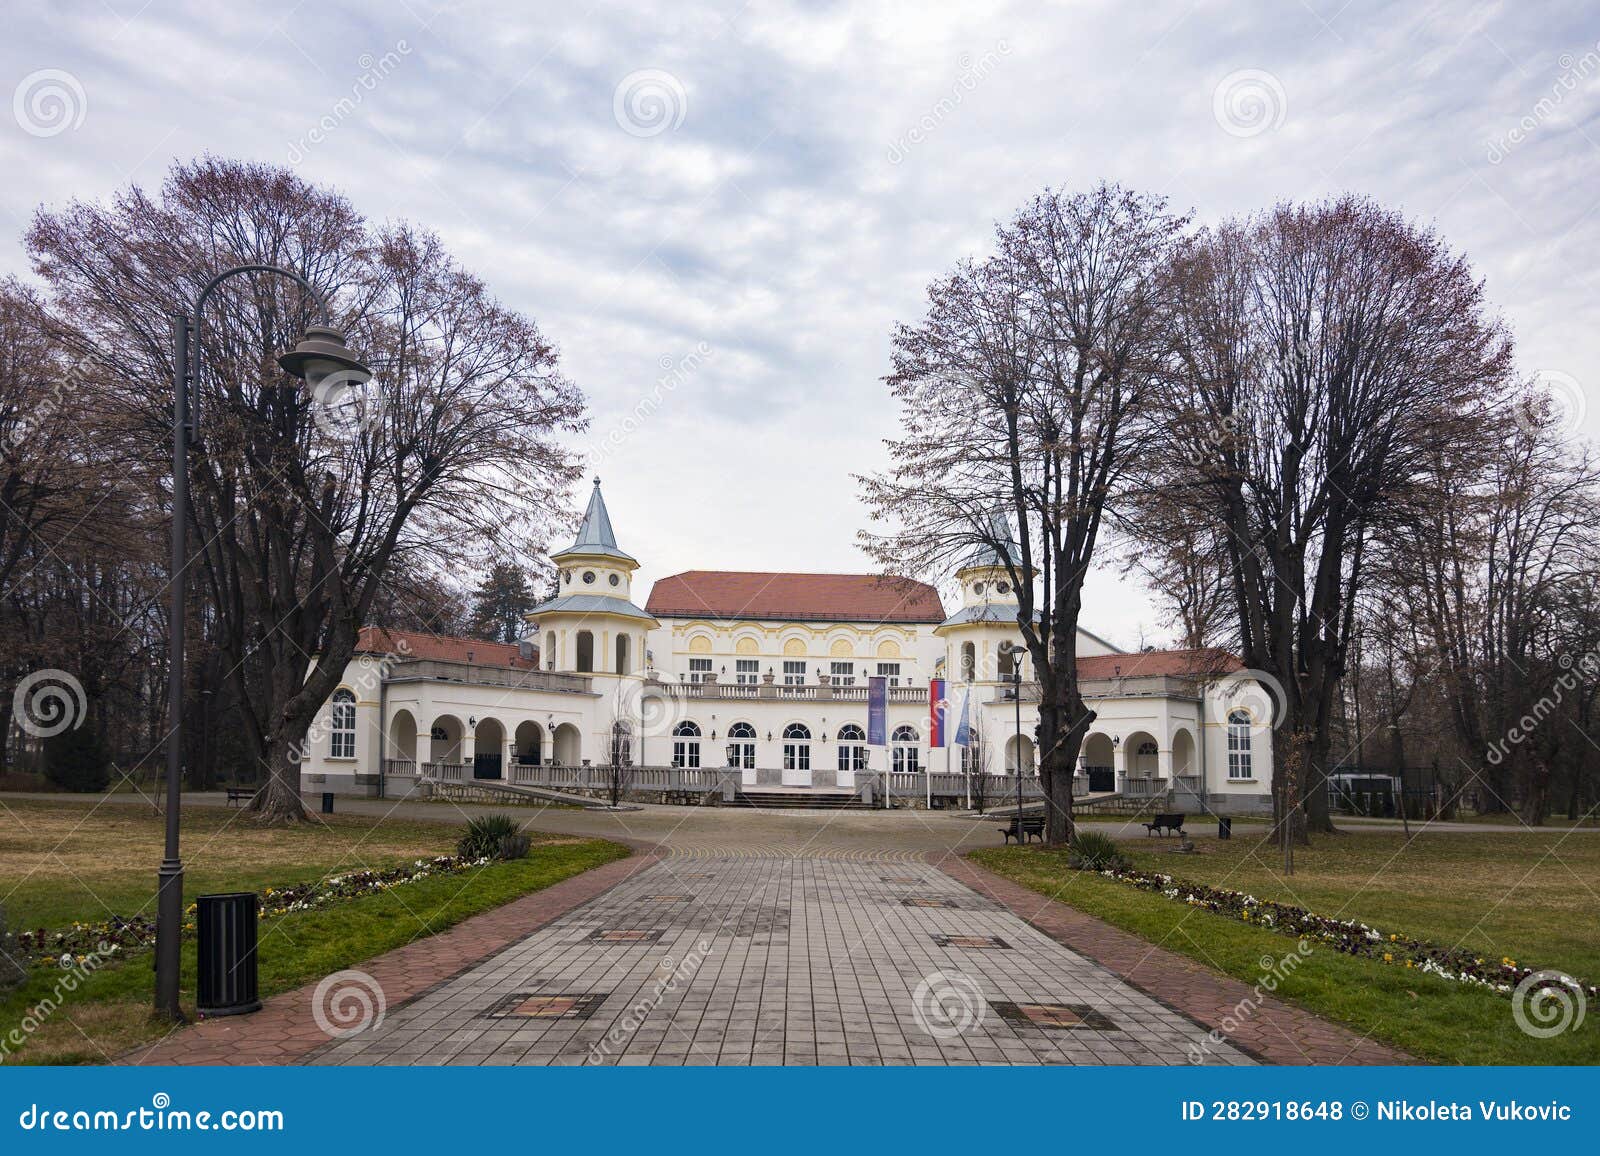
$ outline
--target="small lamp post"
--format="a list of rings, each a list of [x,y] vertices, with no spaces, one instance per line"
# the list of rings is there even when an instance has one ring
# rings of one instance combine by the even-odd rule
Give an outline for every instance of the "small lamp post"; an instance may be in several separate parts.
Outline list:
[[[191,411],[190,394],[200,378],[203,311],[212,294],[225,280],[247,273],[269,273],[294,280],[317,304],[323,324],[310,327],[294,350],[277,359],[286,373],[303,380],[314,392],[336,373],[352,384],[365,383],[373,374],[344,344],[343,334],[327,325],[331,317],[326,299],[306,278],[291,270],[265,264],[244,264],[220,272],[205,285],[188,311],[177,311],[172,318],[173,410],[172,505],[167,758],[165,850],[158,874],[155,1005],[156,1014],[174,1022],[183,1019],[179,999],[184,868],[180,855],[180,817],[183,758],[184,640],[187,565],[188,450],[198,422]]]
[[[1001,655],[1009,657],[1011,661],[1011,673],[1008,677],[1012,683],[1012,693],[1015,709],[1015,737],[1014,741],[1017,813],[1017,839],[1022,842],[1022,812],[1023,806],[1021,728],[1021,654],[1023,647],[1007,642],[1001,643],[998,649]]]

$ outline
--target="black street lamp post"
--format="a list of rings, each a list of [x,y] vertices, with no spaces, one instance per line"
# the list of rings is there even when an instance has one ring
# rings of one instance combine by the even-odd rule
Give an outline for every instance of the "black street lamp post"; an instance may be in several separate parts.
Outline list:
[[[1020,843],[1022,831],[1023,791],[1022,780],[1023,772],[1021,739],[1022,735],[1021,724],[1021,658],[1024,647],[1003,641],[999,648],[1000,653],[1010,657],[1012,668],[1010,677],[1015,708],[1015,718],[1014,761],[1016,780],[1017,820],[1017,832]]]
[[[285,276],[296,282],[316,301],[323,325],[310,327],[296,349],[278,358],[283,369],[315,391],[334,375],[355,386],[369,380],[372,372],[345,346],[342,334],[327,325],[331,318],[326,299],[306,278],[290,270],[266,264],[245,264],[226,270],[210,280],[198,295],[190,312],[174,313],[172,351],[174,388],[170,614],[165,839],[164,857],[158,872],[155,1011],[173,1022],[182,1019],[179,997],[184,868],[180,856],[180,816],[183,745],[184,650],[187,556],[186,525],[188,514],[188,449],[196,429],[189,396],[199,377],[201,349],[200,326],[206,301],[224,280],[240,274],[262,272]]]

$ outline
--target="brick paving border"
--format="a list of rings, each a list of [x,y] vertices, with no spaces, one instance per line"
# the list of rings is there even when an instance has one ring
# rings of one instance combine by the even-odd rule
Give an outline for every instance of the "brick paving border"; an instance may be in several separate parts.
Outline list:
[[[417,940],[356,965],[378,982],[390,1011],[438,986],[576,908],[600,896],[661,859],[663,850],[655,845],[612,837],[611,841],[631,846],[635,854],[584,872],[464,920],[443,932]],[[265,999],[262,1009],[255,1014],[209,1019],[175,1031],[153,1044],[144,1044],[119,1057],[117,1063],[136,1065],[218,1065],[289,1064],[301,1059],[331,1039],[312,1018],[315,982]]]
[[[1254,988],[988,870],[963,857],[929,855],[929,862],[961,883],[1005,906],[1015,915],[1068,948],[1108,968],[1126,982],[1209,1029],[1220,1030],[1225,1019],[1232,1018],[1235,1028],[1223,1034],[1230,1043],[1267,1064],[1386,1065],[1419,1063],[1413,1057],[1344,1028],[1321,1017],[1268,996],[1248,1014],[1236,1015],[1237,1008],[1255,1003]]]

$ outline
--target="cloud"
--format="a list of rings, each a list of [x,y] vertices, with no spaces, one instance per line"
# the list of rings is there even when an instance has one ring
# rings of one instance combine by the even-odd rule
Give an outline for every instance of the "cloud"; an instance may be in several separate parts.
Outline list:
[[[605,463],[608,494],[621,534],[652,576],[695,565],[831,570],[863,567],[852,540],[863,516],[845,474],[878,466],[895,416],[882,387],[891,324],[918,315],[927,281],[988,242],[993,224],[1044,185],[1082,186],[1104,177],[1160,191],[1208,220],[1282,200],[1359,189],[1434,222],[1476,262],[1519,335],[1524,366],[1571,373],[1590,394],[1600,389],[1596,273],[1600,69],[1585,66],[1598,32],[1572,10],[1495,4],[1401,13],[1377,3],[1012,6],[681,3],[642,12],[636,5],[476,4],[466,11],[410,0],[301,10],[113,5],[66,19],[21,8],[0,53],[7,85],[47,68],[71,73],[89,101],[81,125],[45,138],[4,125],[1,250],[8,270],[27,269],[17,239],[36,204],[108,195],[132,178],[154,184],[171,160],[210,151],[287,163],[344,191],[374,219],[407,217],[434,227],[503,299],[537,317],[594,403],[597,428],[632,410],[660,377],[660,364],[706,343],[716,350]],[[1232,135],[1216,119],[1217,84],[1240,70],[1268,74],[1282,91],[1281,119],[1254,135]],[[1086,621],[1125,643],[1160,634],[1146,597],[1104,574],[1091,582]],[[665,128],[645,136],[618,122],[617,85],[641,71],[670,76],[683,100]],[[1491,146],[1531,119],[1496,162]],[[1569,73],[1574,81],[1553,110],[1546,99]],[[1585,432],[1600,433],[1600,396]]]

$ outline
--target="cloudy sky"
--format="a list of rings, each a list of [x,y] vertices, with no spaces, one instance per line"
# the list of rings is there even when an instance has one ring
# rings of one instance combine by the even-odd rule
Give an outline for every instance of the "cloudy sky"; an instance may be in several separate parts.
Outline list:
[[[928,280],[988,242],[992,225],[1043,186],[1084,187],[1104,178],[1160,192],[1205,222],[1281,200],[1360,190],[1435,224],[1476,263],[1517,337],[1521,365],[1563,394],[1577,434],[1600,435],[1600,308],[1595,260],[1600,233],[1600,14],[1569,4],[1212,3],[830,4],[678,0],[672,4],[395,2],[250,5],[67,0],[8,9],[0,75],[13,115],[0,121],[0,269],[27,271],[19,237],[35,207],[159,181],[171,161],[208,151],[294,166],[306,178],[340,188],[372,219],[408,218],[431,227],[508,302],[538,318],[592,402],[592,453],[624,545],[645,561],[644,580],[685,568],[863,570],[852,541],[864,517],[849,474],[879,467],[896,416],[882,385],[892,322],[916,318]],[[1089,589],[1084,623],[1124,645],[1165,637],[1147,595],[1119,578],[1110,555]]]

